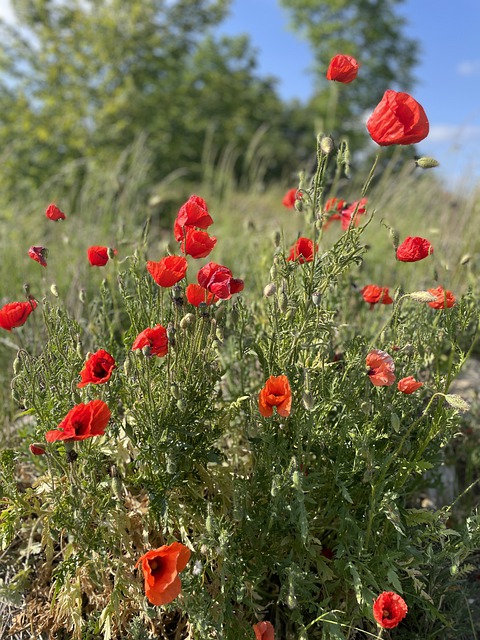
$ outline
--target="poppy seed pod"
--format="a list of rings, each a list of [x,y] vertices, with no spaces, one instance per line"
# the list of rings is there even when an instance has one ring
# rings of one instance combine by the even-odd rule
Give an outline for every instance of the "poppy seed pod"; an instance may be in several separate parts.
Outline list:
[[[422,157],[415,160],[415,165],[423,169],[426,169],[438,167],[440,163],[435,159],[431,157]]]

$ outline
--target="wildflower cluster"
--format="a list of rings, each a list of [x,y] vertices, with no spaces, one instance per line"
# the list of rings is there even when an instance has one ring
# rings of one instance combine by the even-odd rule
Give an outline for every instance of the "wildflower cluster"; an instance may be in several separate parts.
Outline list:
[[[13,399],[29,421],[23,428],[21,456],[34,462],[35,478],[24,491],[15,480],[15,458],[9,451],[0,458],[3,506],[0,535],[4,548],[16,545],[31,521],[30,542],[38,538],[39,555],[28,559],[32,593],[52,593],[52,607],[29,600],[29,614],[38,632],[79,638],[177,637],[273,640],[283,638],[351,639],[360,633],[375,638],[380,629],[396,629],[400,638],[440,636],[450,623],[442,603],[453,594],[451,565],[462,567],[479,541],[478,530],[471,524],[459,534],[446,527],[448,511],[420,509],[416,497],[426,485],[425,471],[437,467],[442,447],[457,430],[465,402],[447,389],[469,354],[456,340],[473,345],[478,329],[478,308],[471,296],[456,297],[441,286],[406,294],[392,283],[372,284],[358,265],[368,265],[368,249],[363,239],[375,213],[363,187],[352,198],[326,190],[329,163],[338,171],[344,166],[345,148],[319,137],[316,172],[286,194],[282,204],[305,214],[305,229],[282,246],[279,233],[271,257],[252,256],[245,281],[233,275],[237,269],[209,260],[218,242],[208,231],[215,222],[204,199],[194,194],[179,207],[173,226],[175,250],[159,257],[157,243],[145,243],[118,261],[118,250],[96,244],[87,248],[90,278],[106,275],[78,318],[48,297],[8,303],[0,310],[0,327],[9,331],[25,324],[33,310],[42,305],[47,340],[38,354],[20,348],[14,368]],[[421,106],[407,94],[387,91],[366,125],[378,145],[417,143],[428,134],[428,121]],[[385,260],[399,269],[411,269],[403,263],[437,258],[428,239],[408,236]],[[360,66],[353,57],[340,54],[331,61],[326,78],[346,84],[356,81]],[[47,207],[46,218],[68,226],[70,219],[54,204]],[[35,245],[27,253],[45,269],[46,248]],[[262,280],[263,297],[254,289],[254,273]],[[339,221],[336,241],[327,229]],[[263,265],[271,258],[267,279]],[[448,585],[435,578],[448,575]],[[351,283],[365,277],[363,287]]]

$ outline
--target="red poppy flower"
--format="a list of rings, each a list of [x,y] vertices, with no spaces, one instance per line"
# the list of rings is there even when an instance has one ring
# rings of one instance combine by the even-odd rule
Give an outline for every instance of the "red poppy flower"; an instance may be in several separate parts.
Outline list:
[[[109,248],[102,246],[90,246],[87,251],[88,259],[92,267],[93,266],[101,267],[106,265],[109,259]],[[116,255],[118,251],[113,250],[114,254]]]
[[[376,285],[368,285],[363,287],[361,291],[364,300],[371,305],[371,309],[377,303],[388,305],[393,303],[393,299],[389,295],[389,289],[386,287],[380,287]]]
[[[46,212],[46,217],[54,221],[58,221],[60,219],[66,219],[66,215],[54,204],[51,204],[47,207]]]
[[[0,327],[10,332],[14,328],[21,326],[25,323],[28,317],[37,306],[37,302],[31,297],[27,302],[14,302],[4,305],[0,310]]]
[[[115,360],[109,353],[102,349],[101,349],[89,357],[85,364],[84,369],[80,372],[81,382],[77,384],[77,387],[83,387],[89,384],[101,384],[107,382],[110,378],[113,370],[116,366]]]
[[[33,455],[38,456],[47,454],[46,453],[46,449],[44,445],[40,443],[31,443],[29,446],[30,451]]]
[[[167,330],[161,325],[159,324],[154,327],[143,330],[136,338],[132,346],[132,350],[141,349],[147,346],[150,348],[151,355],[155,355],[161,357],[165,356],[168,352],[168,343]]]
[[[188,265],[186,258],[183,256],[173,256],[167,256],[156,262],[151,261],[147,262],[146,267],[149,272],[157,284],[162,287],[171,287],[185,277]]]
[[[404,145],[415,144],[426,138],[429,132],[429,123],[423,107],[412,97],[406,93],[387,90],[367,122],[367,128],[373,140],[381,146],[387,146],[395,144]]]
[[[274,640],[274,628],[272,624],[268,621],[262,621],[252,626],[255,633],[256,640]]]
[[[317,243],[314,250],[314,245],[312,240],[308,238],[304,237],[300,237],[292,247],[288,256],[287,261],[292,261],[297,260],[301,264],[313,261],[314,257],[314,253],[319,249]]]
[[[72,441],[83,440],[94,436],[103,435],[105,432],[105,428],[111,416],[110,411],[106,403],[101,400],[97,399],[84,404],[78,404],[70,410],[63,420],[55,430],[47,431],[45,435],[47,442],[54,442],[59,440]]]
[[[145,593],[151,604],[156,605],[164,605],[173,601],[181,592],[181,583],[178,574],[184,570],[190,558],[190,550],[185,546],[177,541],[169,545],[164,545],[159,548],[149,551],[138,560],[136,567],[140,564],[143,572]]]
[[[197,307],[202,303],[209,305],[216,301],[218,298],[212,293],[203,287],[197,284],[189,284],[186,289],[186,296],[189,303],[196,307]]]
[[[290,385],[288,379],[284,374],[279,376],[270,376],[259,394],[258,400],[259,410],[262,416],[270,418],[273,414],[273,407],[277,407],[277,413],[283,417],[288,417],[291,411],[292,395]]]
[[[366,356],[366,365],[368,368],[367,376],[368,375],[373,385],[378,386],[390,386],[394,383],[396,378],[394,373],[395,367],[392,357],[387,353],[381,350],[374,349]]]
[[[38,262],[43,266],[47,268],[47,263],[46,259],[48,254],[48,249],[42,246],[31,246],[28,252],[29,257]]]
[[[356,201],[349,205],[341,211],[341,219],[342,229],[346,230],[352,225],[356,227],[360,224],[360,216],[366,213],[366,207],[368,200],[367,198],[362,198],[360,201]]]
[[[397,387],[399,391],[405,394],[411,394],[423,386],[423,382],[417,382],[413,376],[409,376],[404,378],[399,381]]]
[[[197,277],[198,283],[203,287],[221,299],[228,299],[234,294],[243,290],[244,286],[244,281],[240,279],[233,279],[231,270],[224,266],[211,262],[199,270]]]
[[[344,208],[348,206],[347,201],[336,197],[332,197],[325,202],[324,208],[324,212],[328,212],[333,211],[341,212]],[[339,215],[336,219],[340,219]]]
[[[213,223],[213,220],[209,214],[206,203],[200,196],[192,195],[182,206],[179,210],[174,225],[174,236],[177,241],[182,241],[184,236],[184,227],[194,227],[205,230]]]
[[[218,240],[214,237],[209,236],[208,232],[198,230],[192,227],[185,227],[185,234],[181,246],[182,253],[189,255],[196,259],[203,258],[209,255]]]
[[[420,237],[407,237],[398,247],[396,253],[397,260],[405,262],[414,262],[419,261],[427,257],[433,253],[433,247],[429,241]]]
[[[442,286],[432,289],[428,289],[428,292],[437,297],[437,300],[428,303],[430,307],[437,309],[450,308],[454,306],[456,302],[456,299],[452,292],[443,288]]]
[[[396,627],[405,617],[408,611],[407,605],[401,596],[393,592],[384,592],[378,596],[373,605],[373,614],[376,621],[381,627],[389,629]]]
[[[297,193],[298,189],[294,188],[292,188],[287,191],[282,200],[283,207],[284,206],[288,208],[294,208],[295,202],[297,199]]]
[[[334,56],[330,62],[327,72],[326,77],[329,80],[337,81],[346,84],[352,82],[357,77],[359,65],[355,58],[351,56],[340,54]]]

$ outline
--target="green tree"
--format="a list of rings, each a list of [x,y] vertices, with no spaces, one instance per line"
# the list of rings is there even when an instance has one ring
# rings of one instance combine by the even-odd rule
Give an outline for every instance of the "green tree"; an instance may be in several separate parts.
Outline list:
[[[418,43],[404,34],[405,19],[397,11],[404,0],[279,0],[280,4],[289,12],[293,28],[310,42],[315,59],[318,86],[316,93],[307,109],[320,118],[323,126],[330,132],[348,134],[354,147],[365,143],[365,128],[359,124],[361,114],[374,108],[386,89],[410,91],[414,80],[412,72],[418,58]],[[357,79],[350,84],[344,85],[326,80],[326,72],[331,58],[339,53],[355,56],[361,66]]]
[[[104,164],[110,162],[140,134],[146,133],[149,147],[153,152],[155,172],[151,179],[160,178],[180,167],[186,168],[193,177],[199,175],[205,137],[212,136],[217,150],[229,145],[243,150],[264,121],[274,122],[282,113],[282,104],[276,93],[272,79],[259,79],[256,74],[256,61],[247,38],[216,38],[211,34],[226,14],[231,0],[71,0],[59,3],[52,0],[18,0],[14,6],[16,24],[0,23],[0,37],[3,44],[0,54],[0,146],[2,150],[1,181],[4,191],[33,188],[44,182],[67,162],[89,160]]]

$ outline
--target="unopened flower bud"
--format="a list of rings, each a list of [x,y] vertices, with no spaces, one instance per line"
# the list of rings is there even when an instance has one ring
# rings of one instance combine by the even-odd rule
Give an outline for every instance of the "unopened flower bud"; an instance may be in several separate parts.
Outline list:
[[[53,296],[57,298],[59,297],[59,294],[57,286],[55,283],[52,283],[50,287],[50,290]]]
[[[177,407],[179,410],[180,411],[185,411],[187,406],[185,402],[181,397],[177,402]]]
[[[121,501],[123,497],[123,483],[121,479],[118,475],[114,475],[111,480],[111,483],[112,491],[114,495],[118,501]]]
[[[133,372],[133,364],[131,359],[127,353],[127,356],[124,362],[123,368],[125,376],[129,378]]]
[[[399,232],[395,229],[390,227],[389,230],[389,235],[392,240],[392,241],[395,251],[398,249],[399,243]]]
[[[116,251],[112,248],[109,247],[107,250],[107,254],[109,259],[114,259],[115,255],[116,255]]]
[[[169,322],[167,326],[167,337],[169,344],[173,347],[175,346],[176,342],[175,336],[176,332],[176,330],[172,322]]]
[[[18,356],[17,356],[14,361],[13,364],[13,371],[15,376],[16,376],[20,373],[22,362],[20,357]]]
[[[438,167],[440,163],[435,159],[431,157],[422,157],[415,160],[415,165],[423,169],[426,169]]]
[[[285,314],[287,312],[288,306],[288,297],[287,295],[284,287],[281,287],[283,288],[279,291],[277,296],[279,309],[281,313]]]
[[[302,402],[304,406],[307,411],[312,411],[315,405],[315,400],[312,393],[310,391],[306,391],[302,396]]]
[[[29,297],[30,291],[30,285],[28,283],[24,283],[23,288],[25,292],[27,297]]]
[[[277,288],[276,287],[275,283],[269,283],[264,287],[263,291],[263,295],[268,298],[275,294]]]
[[[191,313],[187,313],[180,321],[179,325],[182,330],[184,330],[193,325],[195,321],[195,315]]]
[[[79,292],[79,299],[82,304],[84,304],[86,301],[86,290],[82,288]]]
[[[149,345],[145,345],[141,350],[143,355],[146,357],[150,357],[151,355],[151,346]]]
[[[323,154],[328,155],[334,150],[334,143],[333,139],[329,136],[322,136],[319,143],[320,145],[320,149]]]
[[[279,247],[280,246],[281,238],[281,232],[277,229],[276,229],[273,234],[273,242],[275,247]]]
[[[461,258],[460,263],[461,266],[466,265],[471,260],[471,256],[470,254],[466,254]]]
[[[38,456],[47,454],[46,453],[46,447],[41,443],[33,443],[29,445],[29,448],[32,454]]]
[[[178,400],[181,396],[179,387],[177,383],[176,382],[172,382],[170,386],[170,391],[173,397]]]
[[[302,199],[300,198],[298,198],[295,200],[294,207],[296,211],[301,213],[303,210],[304,205]]]
[[[321,303],[321,297],[322,299],[321,293],[317,291],[312,293],[312,300],[313,304],[317,307],[319,307]]]

